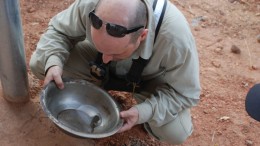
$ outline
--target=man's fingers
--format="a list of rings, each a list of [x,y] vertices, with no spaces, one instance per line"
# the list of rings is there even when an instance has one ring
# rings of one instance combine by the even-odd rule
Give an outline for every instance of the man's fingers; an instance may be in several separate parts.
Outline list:
[[[117,133],[120,133],[131,129],[133,127],[131,126],[127,123],[123,123],[125,124],[121,127]]]
[[[64,84],[61,77],[62,75],[62,69],[58,66],[53,66],[49,68],[44,81],[44,86],[46,86],[50,81],[54,80],[55,83],[59,89],[63,89],[64,88]]]
[[[130,116],[130,115],[128,111],[124,111],[120,112],[120,117],[122,118],[126,118]]]
[[[49,77],[47,75],[44,80],[44,83],[43,85],[44,87],[53,79]]]
[[[129,130],[135,125],[138,119],[138,113],[137,109],[132,107],[133,108],[128,109],[130,110],[120,112],[120,116],[123,120],[124,118],[125,123],[124,124],[118,132],[119,133]]]
[[[62,80],[61,76],[56,76],[55,75],[54,80],[59,89],[63,89],[64,88],[64,84]]]
[[[51,76],[46,76],[46,78],[45,78],[43,86],[45,86],[50,82],[53,80],[55,81],[55,83],[59,89],[63,89],[64,88],[64,84],[62,80],[61,76],[57,76],[53,77],[54,76],[49,77]]]

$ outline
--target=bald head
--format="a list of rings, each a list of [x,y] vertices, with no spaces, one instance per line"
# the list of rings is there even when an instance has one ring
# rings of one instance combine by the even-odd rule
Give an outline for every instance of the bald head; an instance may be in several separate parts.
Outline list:
[[[141,0],[100,0],[98,7],[99,8],[105,11],[109,12],[113,11],[116,12],[120,12],[120,13],[124,12],[129,14],[134,11],[137,7],[137,6],[140,1]]]
[[[134,27],[139,25],[145,25],[147,20],[147,12],[145,4],[141,1],[143,0],[100,0],[100,1],[96,9],[96,12],[103,14],[109,15],[123,20],[123,21],[127,24],[123,26],[130,27]]]

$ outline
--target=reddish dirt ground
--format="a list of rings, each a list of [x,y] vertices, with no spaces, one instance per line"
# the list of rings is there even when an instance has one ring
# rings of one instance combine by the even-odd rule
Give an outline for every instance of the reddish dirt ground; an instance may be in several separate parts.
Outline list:
[[[260,82],[260,38],[256,38],[260,35],[260,1],[258,0],[193,0],[171,0],[184,14],[191,25],[192,30],[197,42],[197,48],[199,53],[201,82],[202,90],[201,97],[201,101],[198,106],[192,109],[192,116],[194,123],[194,133],[182,146],[260,146],[260,123],[250,118],[245,111],[244,103],[247,92],[253,85]],[[85,145],[90,146],[94,145],[101,146],[107,145],[126,146],[146,146],[150,145],[159,146],[169,146],[169,144],[156,141],[148,135],[141,126],[137,126],[130,131],[120,134],[116,134],[110,137],[101,139],[83,139],[77,138],[67,135],[62,132],[46,117],[41,108],[39,102],[39,94],[42,87],[41,82],[33,76],[28,67],[28,75],[30,87],[31,99],[27,104],[20,105],[9,103],[3,98],[0,98],[0,145],[7,146],[11,145],[18,146],[75,146]],[[44,32],[51,17],[69,6],[74,0],[20,0],[21,11],[27,62],[27,66],[31,55],[35,48],[40,36]],[[237,46],[236,50],[232,49],[232,46]],[[2,90],[0,87],[0,94]]]

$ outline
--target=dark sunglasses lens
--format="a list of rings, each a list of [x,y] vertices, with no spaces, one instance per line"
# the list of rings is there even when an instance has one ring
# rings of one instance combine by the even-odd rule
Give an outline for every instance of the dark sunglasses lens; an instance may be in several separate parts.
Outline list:
[[[100,29],[102,25],[102,20],[100,20],[92,11],[89,16],[90,18],[90,22],[91,20],[92,26],[96,29]]]
[[[108,23],[106,26],[106,29],[109,35],[110,34],[111,36],[118,37],[124,37],[126,34],[127,29],[125,27],[113,24]]]

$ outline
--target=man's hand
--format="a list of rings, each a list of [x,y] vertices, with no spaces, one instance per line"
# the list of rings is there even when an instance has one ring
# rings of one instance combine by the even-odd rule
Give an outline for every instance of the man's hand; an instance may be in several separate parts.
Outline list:
[[[58,88],[62,89],[64,88],[64,84],[61,77],[62,76],[62,72],[63,72],[61,68],[58,66],[53,66],[49,68],[47,72],[46,76],[44,80],[44,85],[42,86],[46,86],[50,81],[54,80],[56,84],[58,87]]]
[[[120,112],[120,116],[123,120],[124,118],[124,123],[122,127],[121,128],[117,133],[119,133],[129,130],[134,126],[135,126],[138,120],[139,116],[138,110],[134,107],[130,108],[129,110]]]

